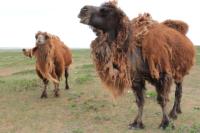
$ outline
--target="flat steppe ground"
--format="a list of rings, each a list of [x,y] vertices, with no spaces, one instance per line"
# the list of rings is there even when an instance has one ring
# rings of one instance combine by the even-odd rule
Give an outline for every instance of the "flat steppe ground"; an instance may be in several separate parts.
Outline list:
[[[20,50],[1,50],[0,53],[0,133],[134,133],[159,133],[163,132],[170,133],[200,133],[200,48],[196,48],[196,62],[189,75],[185,77],[183,88],[182,110],[183,114],[179,115],[177,120],[173,121],[176,127],[173,131],[170,127],[165,130],[158,129],[158,125],[160,124],[162,115],[160,106],[156,103],[156,95],[154,87],[148,84],[145,94],[145,103],[143,121],[146,126],[144,130],[128,130],[128,124],[132,122],[137,113],[137,107],[135,103],[135,98],[131,91],[127,92],[121,97],[115,100],[112,97],[100,82],[99,78],[97,76],[91,60],[89,49],[81,49],[73,50],[73,64],[70,68],[70,72],[69,80],[70,90],[65,90],[64,87],[64,77],[63,77],[60,88],[60,97],[56,99],[53,95],[53,87],[52,83],[48,86],[48,99],[40,99],[43,86],[42,82],[37,76],[35,72],[35,59],[24,57]],[[168,107],[169,111],[172,107],[174,97],[174,84],[171,90]]]

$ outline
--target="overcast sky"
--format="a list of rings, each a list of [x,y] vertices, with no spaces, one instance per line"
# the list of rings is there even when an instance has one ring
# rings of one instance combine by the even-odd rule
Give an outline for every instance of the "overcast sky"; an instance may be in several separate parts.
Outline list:
[[[79,23],[79,19],[77,17],[81,7],[88,4],[93,5],[99,5],[106,1],[104,0],[42,0],[0,0],[0,47],[21,47],[27,48],[35,46],[35,40],[34,36],[37,31],[46,31],[56,35],[60,37],[69,47],[74,48],[89,48],[91,40],[95,39],[95,36],[89,27],[85,25]],[[162,21],[166,19],[179,19],[184,21],[189,24],[189,28],[188,37],[192,40],[194,44],[199,45],[200,43],[200,5],[198,0],[118,0],[118,4],[121,9],[131,18],[137,17],[139,13],[149,12],[155,20]]]

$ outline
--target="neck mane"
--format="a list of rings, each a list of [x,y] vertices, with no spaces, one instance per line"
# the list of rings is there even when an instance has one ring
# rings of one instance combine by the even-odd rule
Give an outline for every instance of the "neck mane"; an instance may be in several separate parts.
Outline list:
[[[46,62],[48,60],[51,50],[50,46],[47,44],[43,44],[45,45],[37,45],[38,49],[37,53],[38,53],[36,58],[38,58],[36,59],[40,62]]]
[[[116,97],[122,94],[126,88],[130,88],[132,84],[131,81],[131,75],[130,77],[131,72],[130,61],[128,55],[129,57],[130,52],[129,43],[130,29],[130,22],[128,18],[129,17],[124,16],[120,23],[120,25],[117,31],[118,31],[116,38],[114,40],[110,40],[109,37],[108,33],[103,33],[103,32],[99,30],[95,30],[97,34],[97,38],[91,43],[92,55],[93,61],[95,65],[98,74],[101,80],[104,84],[112,93],[114,97]]]

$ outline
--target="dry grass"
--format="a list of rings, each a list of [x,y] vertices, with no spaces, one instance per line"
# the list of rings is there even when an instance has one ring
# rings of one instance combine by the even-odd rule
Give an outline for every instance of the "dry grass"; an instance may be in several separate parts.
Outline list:
[[[179,115],[178,120],[174,121],[176,128],[174,131],[169,128],[164,131],[158,128],[161,118],[161,110],[159,106],[156,102],[156,94],[153,87],[149,85],[146,94],[146,98],[143,121],[146,126],[145,130],[128,130],[127,125],[133,120],[137,110],[132,93],[127,93],[122,97],[114,101],[107,91],[102,86],[96,74],[90,58],[90,50],[74,50],[73,55],[74,63],[71,67],[70,72],[70,77],[69,81],[71,89],[67,91],[64,88],[64,81],[62,81],[61,88],[61,98],[53,98],[53,86],[50,84],[48,91],[49,99],[39,99],[42,89],[42,84],[36,75],[34,69],[34,59],[29,59],[25,57],[18,51],[13,52],[0,52],[0,129],[0,133],[130,133],[134,132],[143,133],[156,133],[165,132],[169,133],[173,132],[184,133],[195,133],[200,132],[200,96],[200,48],[197,49],[197,63],[192,70],[190,75],[186,77],[184,84],[184,90],[182,104],[183,114]],[[174,95],[174,86],[171,92],[171,99],[169,104],[169,108],[172,107]]]

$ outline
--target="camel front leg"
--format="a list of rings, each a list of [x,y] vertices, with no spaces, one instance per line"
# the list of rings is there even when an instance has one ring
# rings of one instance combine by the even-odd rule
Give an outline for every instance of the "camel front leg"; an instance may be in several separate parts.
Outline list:
[[[55,97],[59,97],[60,96],[59,91],[59,83],[54,83],[54,89],[55,87],[54,91],[54,95]]]
[[[49,81],[50,80],[45,79],[42,75],[38,68],[36,66],[36,72],[38,76],[42,79],[44,86],[44,88],[40,98],[47,98],[48,96],[47,97],[47,92],[46,92]]]
[[[43,79],[44,87],[44,89],[42,93],[41,98],[47,98],[48,97],[47,94],[46,89],[47,91],[47,86],[49,82],[47,79]]]
[[[135,118],[133,123],[129,124],[129,129],[143,129],[144,127],[144,125],[142,121],[143,110],[144,104],[144,95],[145,85],[145,81],[135,81],[133,84],[132,88],[135,95],[137,107],[138,107],[138,113],[136,117]]]

